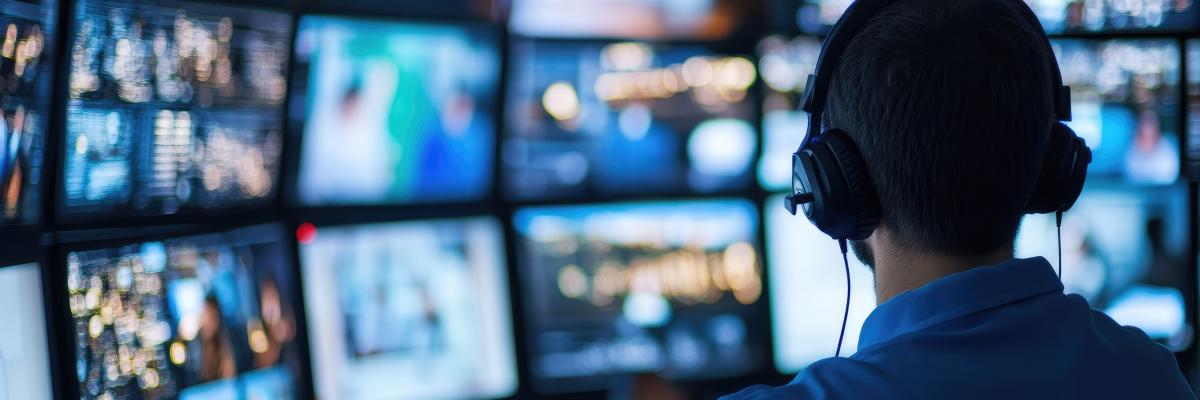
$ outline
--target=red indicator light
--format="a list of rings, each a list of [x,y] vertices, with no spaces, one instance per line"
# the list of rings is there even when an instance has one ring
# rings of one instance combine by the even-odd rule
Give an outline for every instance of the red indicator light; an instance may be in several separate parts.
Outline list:
[[[311,223],[306,222],[299,225],[296,232],[297,238],[300,244],[308,244],[312,242],[315,238],[317,234],[317,228]]]

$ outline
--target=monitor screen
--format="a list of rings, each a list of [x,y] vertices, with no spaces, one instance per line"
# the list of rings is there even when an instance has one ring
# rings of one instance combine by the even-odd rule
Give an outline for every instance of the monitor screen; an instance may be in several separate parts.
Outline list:
[[[1186,76],[1187,121],[1186,130],[1188,137],[1185,155],[1186,164],[1185,171],[1190,178],[1194,180],[1200,179],[1200,40],[1190,39],[1186,45],[1186,63],[1187,67]]]
[[[854,0],[798,0],[799,5],[795,15],[795,21],[800,31],[809,34],[820,35],[824,35],[840,18]]]
[[[507,126],[501,155],[507,197],[520,200],[608,195],[730,191],[745,188],[752,182],[752,165],[758,145],[754,105],[746,99],[757,74],[753,63],[742,57],[719,56],[701,46],[658,46],[641,43],[602,43],[518,41],[513,44],[508,87]]]
[[[1165,0],[1101,1],[1097,0],[1025,0],[1036,15],[1046,32],[1050,34],[1096,32],[1195,32],[1200,26],[1200,14],[1197,10],[1197,4],[1190,0],[1169,1]],[[834,25],[853,0],[800,0],[801,4],[796,13],[796,22],[801,31],[812,34],[824,34]]]
[[[1054,40],[1053,44],[1065,83],[1071,87],[1073,120],[1067,123],[1091,148],[1094,160],[1089,167],[1089,175],[1094,178],[1111,179],[1140,184],[1171,184],[1180,176],[1180,132],[1182,118],[1180,114],[1181,47],[1173,40]]]
[[[43,147],[48,125],[54,75],[54,45],[57,41],[57,0],[30,1],[0,0],[0,20],[5,30],[5,38],[0,47],[0,129],[0,224],[29,224],[38,222],[40,214],[40,183],[43,177]]]
[[[53,397],[44,303],[40,268],[38,264],[27,264],[0,268],[0,316],[4,317],[5,323],[0,325],[0,399],[48,399]]]
[[[1186,344],[1190,336],[1186,315],[1193,285],[1188,271],[1190,242],[1189,235],[1187,188],[1180,185],[1152,187],[1092,183],[1087,186],[1080,200],[1064,216],[1062,223],[1062,280],[1067,292],[1080,294],[1088,300],[1092,308],[1103,311],[1119,323],[1139,327],[1152,338],[1162,341],[1175,350]],[[1018,257],[1042,256],[1057,265],[1057,243],[1054,215],[1034,215],[1026,217],[1017,238],[1016,251]]]
[[[295,201],[307,206],[396,204],[469,201],[482,199],[491,193],[496,123],[495,114],[500,72],[499,31],[482,25],[442,25],[315,16],[305,16],[301,21],[296,43],[295,91],[291,117],[296,126],[303,126]]]
[[[298,289],[288,246],[282,240],[282,231],[273,225],[224,233],[69,252],[67,256],[67,284],[74,329],[76,363],[81,394],[85,398],[247,398],[259,393],[268,398],[294,398],[300,382],[308,376],[301,368],[296,309]]]
[[[808,129],[808,114],[800,109],[808,77],[814,70],[822,45],[821,41],[814,37],[802,36],[791,39],[779,36],[769,36],[758,43],[759,72],[766,87],[762,111],[763,146],[758,167],[758,179],[763,188],[772,191],[791,189],[792,155],[796,152]]]
[[[405,222],[299,230],[308,320],[317,396],[325,399],[358,398],[426,399],[431,398],[492,398],[512,395],[518,387],[507,274],[501,225],[493,218]]]
[[[1143,0],[1121,1],[1071,0],[1026,0],[1041,22],[1047,33],[1096,32],[1193,32],[1200,28],[1200,15],[1197,11],[1197,4],[1190,0]]]
[[[618,38],[678,38],[712,40],[723,38],[733,30],[738,16],[734,9],[741,0],[727,1],[722,5],[720,0],[688,1],[636,0],[512,0],[509,26],[514,33],[528,37],[595,37]]]
[[[81,0],[76,3],[71,49],[60,209],[67,216],[116,217],[128,214],[139,216],[169,214],[192,209],[207,210],[268,203],[275,193],[282,139],[282,125],[291,25],[289,14],[177,1],[146,3],[115,0]]]
[[[514,218],[527,325],[533,385],[539,392],[561,392],[602,388],[614,375],[653,372],[670,379],[720,378],[752,372],[766,361],[765,346],[756,339],[765,336],[765,322],[758,306],[763,290],[762,268],[758,240],[758,209],[753,204],[739,200],[708,200],[700,201],[544,207],[518,210]]]
[[[815,362],[833,356],[836,350],[845,309],[846,279],[842,256],[838,242],[818,230],[807,218],[790,214],[783,206],[783,195],[768,198],[765,206],[767,265],[775,364],[778,371],[787,374],[795,373]],[[848,258],[851,272],[851,305],[842,348],[842,357],[856,353],[860,331],[865,320],[875,307],[874,274],[851,253]]]

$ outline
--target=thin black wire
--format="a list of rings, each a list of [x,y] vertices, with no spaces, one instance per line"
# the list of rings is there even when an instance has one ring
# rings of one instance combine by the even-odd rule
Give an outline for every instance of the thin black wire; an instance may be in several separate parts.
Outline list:
[[[847,243],[845,239],[838,240],[839,241],[844,263],[846,275],[846,287],[847,285],[845,308],[841,329],[835,354],[835,358],[840,357],[840,353],[845,335],[848,318],[848,314],[850,306],[851,292],[851,282],[850,271],[847,252]]]
[[[1062,212],[1056,212],[1056,229],[1058,248],[1058,257],[1057,274],[1059,279],[1062,280],[1062,268],[1063,264],[1062,247],[1061,227],[1062,219]]]

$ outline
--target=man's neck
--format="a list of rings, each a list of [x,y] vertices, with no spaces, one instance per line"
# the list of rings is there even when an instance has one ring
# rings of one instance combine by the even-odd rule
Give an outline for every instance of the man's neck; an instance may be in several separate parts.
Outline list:
[[[881,246],[877,243],[873,247],[875,262],[875,288],[878,304],[882,304],[901,293],[919,288],[933,281],[954,273],[965,271],[980,266],[999,264],[1014,258],[1011,248],[977,256],[966,257],[914,251],[896,246]]]

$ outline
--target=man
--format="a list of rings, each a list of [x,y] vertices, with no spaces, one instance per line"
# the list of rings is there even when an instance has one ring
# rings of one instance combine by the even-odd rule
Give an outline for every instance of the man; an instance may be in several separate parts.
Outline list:
[[[788,385],[776,388],[756,386],[727,397],[731,399],[818,398],[907,399],[1052,398],[1195,399],[1172,354],[1136,328],[1121,326],[1100,312],[1091,310],[1082,296],[1064,294],[1061,282],[1045,258],[1013,259],[1013,242],[1021,220],[1035,193],[1055,121],[1055,62],[1034,13],[1020,0],[897,0],[874,14],[848,43],[830,82],[824,125],[844,131],[861,154],[878,202],[878,223],[865,240],[852,242],[855,254],[875,272],[878,307],[863,325],[858,352],[849,358],[831,358],[814,363]]]

